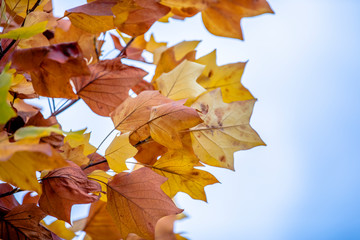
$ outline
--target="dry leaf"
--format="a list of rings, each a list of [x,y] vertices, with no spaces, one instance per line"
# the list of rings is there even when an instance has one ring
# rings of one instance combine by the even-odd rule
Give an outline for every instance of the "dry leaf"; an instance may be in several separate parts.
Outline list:
[[[118,227],[123,238],[127,237],[129,233],[134,233],[146,239],[154,239],[154,234],[156,222],[162,217],[164,216],[177,214],[182,212],[182,210],[177,208],[170,198],[160,189],[160,185],[167,180],[161,176],[146,168],[142,168],[130,173],[119,173],[109,182],[107,194],[108,196],[108,201],[107,208],[110,214],[114,219]]]

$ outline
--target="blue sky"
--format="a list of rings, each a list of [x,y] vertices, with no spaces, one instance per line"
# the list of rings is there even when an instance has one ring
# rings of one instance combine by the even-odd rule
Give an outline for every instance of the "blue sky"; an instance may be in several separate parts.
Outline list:
[[[235,40],[212,36],[203,28],[199,15],[185,22],[173,21],[170,25],[160,23],[151,28],[156,40],[169,42],[170,46],[183,40],[202,40],[198,48],[200,56],[217,49],[219,65],[233,62],[249,60],[242,81],[258,99],[251,121],[252,125],[268,145],[235,154],[235,172],[221,169],[210,169],[213,174],[223,183],[207,187],[208,203],[194,200],[184,194],[179,195],[178,202],[189,218],[180,222],[175,228],[191,239],[243,239],[247,240],[328,239],[360,239],[360,156],[359,152],[360,118],[359,104],[360,100],[360,1],[306,0],[300,1],[268,0],[276,14],[244,19],[242,23],[245,41]],[[113,128],[110,120],[94,116],[85,105],[80,103],[58,117],[65,129],[80,129],[88,126],[93,133],[91,141],[96,145]],[[55,8],[60,14],[65,9],[78,5],[82,1],[55,1]],[[74,120],[77,115],[81,120]]]

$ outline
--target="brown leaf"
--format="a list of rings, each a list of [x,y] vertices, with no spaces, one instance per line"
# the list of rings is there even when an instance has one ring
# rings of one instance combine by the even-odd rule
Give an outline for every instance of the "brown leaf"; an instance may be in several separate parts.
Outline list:
[[[145,60],[142,56],[143,49],[134,48],[130,45],[126,50],[125,54],[126,58],[141,61],[145,61]],[[110,34],[111,37],[113,41],[114,45],[115,48],[121,51],[122,49],[123,51],[124,45],[123,47],[118,37],[112,34]]]
[[[138,83],[138,84],[133,87],[132,88],[132,89],[138,96],[142,91],[151,90],[155,90],[153,85],[145,80],[143,80]]]
[[[0,233],[0,239],[16,239],[20,240],[41,239],[61,239],[40,224],[39,225],[40,220],[47,215],[38,207],[34,204],[24,204],[14,208],[4,216],[0,220],[0,229],[2,230]]]
[[[123,1],[118,1],[116,5],[112,9],[115,16],[114,20],[114,24],[120,31],[125,33],[131,36],[138,36],[144,34],[151,27],[153,23],[159,19],[167,14],[170,10],[170,8],[160,4],[155,0],[127,0]]]
[[[133,131],[146,124],[149,119],[152,106],[153,107],[165,103],[172,102],[172,100],[167,98],[162,95],[157,91],[143,91],[135,98],[127,98],[121,105],[117,107],[115,111],[111,113],[111,117],[113,121],[116,128],[117,129],[123,132]]]
[[[76,166],[66,167],[54,170],[48,173],[42,180],[42,185],[43,193],[40,198],[39,203],[40,207],[48,214],[70,223],[70,218],[71,208],[73,204],[89,203],[97,201],[99,197],[89,193],[101,191],[101,187],[98,183],[87,179],[81,168],[75,165]]]
[[[26,193],[23,199],[22,205],[23,204],[31,204],[29,203],[37,204],[39,200],[40,196],[38,195],[32,196],[31,194],[34,192],[30,192]]]
[[[88,155],[88,158],[91,159],[93,166],[86,168],[85,167],[87,166],[82,166],[83,168],[84,173],[87,174],[87,175],[96,170],[102,170],[106,172],[107,171],[110,169],[108,164],[105,158],[99,154],[95,152],[95,153]]]
[[[12,57],[13,67],[20,71],[26,71],[30,73],[33,85],[36,92],[40,95],[48,97],[70,98],[76,98],[76,96],[73,92],[70,84],[69,79],[76,76],[88,75],[89,71],[78,44],[73,42],[74,43],[66,43],[44,47],[25,49],[20,49],[15,51]]]
[[[122,237],[126,238],[129,233],[134,233],[146,239],[154,239],[155,225],[160,218],[169,215],[174,215],[182,212],[182,210],[177,208],[170,198],[160,189],[160,185],[166,181],[166,179],[147,168],[141,168],[129,174],[127,173],[118,173],[108,184],[108,189],[107,193],[108,197],[108,203],[107,208],[110,214],[114,219],[121,233]]]
[[[80,96],[95,113],[103,116],[107,116],[128,97],[130,89],[142,80],[147,73],[141,69],[122,64],[119,58],[116,58],[111,60],[105,60],[90,66],[91,75],[81,77],[73,78],[74,83],[78,96]]]
[[[75,26],[68,20],[63,19],[57,22],[59,27],[55,28],[54,37],[50,40],[51,44],[56,44],[68,42],[77,42],[85,58],[92,63],[96,63],[98,59],[99,50],[97,45],[101,42],[97,40],[98,34],[93,34],[85,31]]]
[[[17,206],[19,206],[19,204],[13,194],[9,194],[11,195],[5,196],[0,198],[0,216],[2,216],[4,215],[12,209]],[[0,195],[3,194],[8,193],[14,190],[9,184],[5,183],[1,183],[0,186]]]

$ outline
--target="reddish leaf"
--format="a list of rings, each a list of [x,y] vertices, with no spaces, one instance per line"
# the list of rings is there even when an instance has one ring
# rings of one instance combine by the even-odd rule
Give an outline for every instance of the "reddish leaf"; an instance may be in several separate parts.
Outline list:
[[[135,93],[139,95],[142,91],[151,90],[155,90],[154,86],[150,83],[145,80],[143,80],[138,83],[138,84],[133,87],[132,88],[132,89]]]
[[[15,51],[12,57],[13,65],[17,70],[31,72],[31,78],[35,91],[40,95],[48,97],[76,98],[76,96],[73,92],[70,84],[69,79],[76,76],[88,75],[89,71],[78,44],[73,42],[74,43],[67,43],[36,48],[24,49],[20,49]]]
[[[40,207],[48,214],[70,223],[70,218],[71,208],[73,204],[89,203],[97,201],[99,197],[95,195],[91,195],[88,193],[99,191],[101,190],[101,186],[96,182],[87,179],[81,168],[75,165],[76,166],[66,167],[54,170],[48,173],[42,180],[42,185],[43,193],[40,198],[39,203]]]
[[[32,192],[27,192],[29,193],[25,194],[25,196],[24,196],[22,204],[28,204],[32,203],[37,204],[39,200],[40,196],[38,195],[32,196],[32,194],[31,196]]]
[[[146,239],[154,239],[155,225],[160,218],[169,215],[174,215],[182,212],[182,210],[177,208],[173,202],[160,188],[161,184],[165,182],[167,179],[159,175],[147,168],[141,168],[129,174],[127,173],[120,173],[114,176],[113,180],[108,183],[108,192],[107,190],[108,203],[107,208],[110,214],[114,219],[120,230],[122,237],[126,238],[129,233],[134,233]]]
[[[140,82],[147,73],[141,69],[122,64],[119,58],[116,58],[111,60],[105,60],[90,66],[91,74],[90,76],[86,76],[73,78],[74,83],[77,93],[95,113],[104,116],[109,116],[110,113],[128,97],[129,90],[139,82]]]
[[[4,215],[13,208],[19,205],[18,201],[15,198],[13,194],[9,194],[11,195],[5,196],[0,198],[0,216]],[[0,186],[0,195],[4,194],[9,193],[14,190],[9,184],[5,183],[1,183]]]
[[[111,117],[117,129],[124,132],[133,131],[137,129],[143,125],[149,120],[151,109],[153,107],[164,103],[173,102],[169,99],[160,94],[158,91],[144,91],[139,94],[136,98],[127,98],[121,105],[117,107],[115,111],[111,113]]]
[[[41,225],[38,222],[47,215],[38,207],[34,204],[24,204],[14,208],[4,216],[0,218],[0,228],[1,230],[0,235],[0,239],[15,239],[19,240],[42,239],[61,239]]]
[[[87,175],[96,170],[102,170],[106,172],[107,171],[110,169],[108,163],[107,163],[105,158],[99,154],[95,152],[95,153],[88,155],[88,158],[92,160],[92,164],[94,164],[93,166],[86,168],[85,167],[87,166],[83,166],[83,170],[86,175],[87,173]]]
[[[126,58],[141,61],[145,61],[145,60],[142,56],[143,49],[134,48],[130,45],[126,50],[125,55],[126,53]],[[109,35],[112,37],[112,38],[114,45],[115,48],[121,51],[124,48],[120,42],[119,38],[116,36],[112,34]]]

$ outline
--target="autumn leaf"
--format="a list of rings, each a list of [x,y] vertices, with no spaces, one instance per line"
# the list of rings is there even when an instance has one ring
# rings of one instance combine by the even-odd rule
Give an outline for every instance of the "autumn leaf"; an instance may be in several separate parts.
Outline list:
[[[86,219],[86,222],[84,227],[82,230],[86,232],[89,236],[90,235],[92,240],[103,240],[105,235],[107,240],[118,240],[122,238],[122,236],[112,217],[106,209],[107,203],[102,201],[98,201],[91,204],[89,215]]]
[[[52,148],[47,144],[28,144],[19,142],[15,143],[7,143],[3,141],[0,144],[0,179],[16,186],[22,189],[35,191],[40,194],[41,192],[41,188],[36,176],[36,171],[49,170],[61,167],[68,165],[67,164],[57,151]]]
[[[129,132],[128,132],[115,137],[111,144],[110,144],[106,150],[105,155],[111,169],[118,173],[129,169],[126,167],[125,161],[129,158],[133,157],[137,152],[137,149],[130,144],[129,139]]]
[[[73,165],[73,166],[61,168],[49,172],[46,176],[42,178],[42,195],[40,196],[39,205],[44,212],[66,222],[70,223],[70,218],[71,208],[73,204],[90,203],[97,201],[99,197],[95,195],[91,195],[92,192],[99,192],[101,189],[100,185],[94,181],[88,180],[86,175],[82,171],[80,167]]]
[[[107,189],[107,184],[110,178],[111,180],[112,176],[102,170],[94,170],[94,171],[87,175],[88,179],[96,181],[100,184],[101,188],[101,192],[106,193]],[[107,195],[102,193],[99,200],[106,202],[107,202]]]
[[[76,236],[74,232],[73,232],[68,228],[66,228],[65,223],[64,221],[59,220],[55,220],[55,221],[48,225],[43,223],[42,224],[48,229],[54,233],[61,238],[66,240],[70,240],[74,238]]]
[[[71,148],[76,148],[81,146],[85,146],[83,148],[83,152],[85,156],[86,156],[95,152],[96,151],[96,147],[95,147],[89,143],[90,137],[90,133],[85,133],[86,129],[82,129],[84,130],[66,132],[66,137],[64,138],[64,142],[69,144]]]
[[[207,8],[208,4],[212,2],[216,2],[216,0],[201,0],[203,1],[195,0],[184,0],[180,1],[172,0],[161,0],[160,3],[166,6],[171,7],[171,12],[176,15],[182,17],[191,17],[198,13],[199,12]]]
[[[242,31],[240,25],[240,20],[245,17],[251,17],[266,13],[273,13],[273,12],[266,0],[260,0],[256,1],[252,0],[225,0],[220,2],[214,2],[208,5],[208,7],[202,11],[202,19],[204,24],[208,31],[215,35],[224,37],[237,38],[242,40],[243,36]]]
[[[152,165],[157,161],[158,157],[167,152],[167,148],[160,144],[152,140],[147,141],[143,142],[136,147],[138,151],[136,155],[134,157],[137,161],[143,163],[143,164]],[[133,144],[137,144],[137,139],[133,139],[132,145]]]
[[[47,215],[38,207],[34,204],[23,204],[25,205],[16,206],[9,212],[5,216],[1,216],[0,223],[2,231],[0,233],[0,239],[25,239],[23,240],[32,239],[61,239],[41,225],[39,224],[40,220]]]
[[[14,29],[4,34],[0,34],[0,40],[1,38],[14,39],[16,40],[21,39],[27,39],[37,34],[44,32],[46,29],[47,21],[43,21],[32,25],[33,26],[26,26]]]
[[[155,0],[126,0],[124,1],[118,1],[116,5],[112,9],[115,16],[114,20],[114,24],[120,31],[125,33],[131,36],[138,36],[144,34],[153,24],[156,21],[167,14],[170,10],[170,8],[160,4]]]
[[[152,81],[154,82],[162,73],[167,73],[174,69],[178,65],[186,59],[190,61],[195,61],[195,53],[196,53],[195,49],[200,41],[184,41],[176,45],[166,49],[159,48],[158,51],[154,51],[154,62],[157,66],[154,76]]]
[[[25,17],[27,13],[27,11],[35,6],[36,6],[37,0],[5,0],[6,4],[11,11],[23,17]],[[49,0],[42,0],[39,5],[36,9],[42,11],[45,7],[47,3],[48,5]]]
[[[51,44],[58,44],[68,42],[77,42],[85,58],[92,63],[96,63],[100,54],[101,41],[97,40],[98,34],[93,34],[85,31],[75,26],[68,20],[61,19],[63,20],[58,21],[58,24],[53,33],[54,37],[49,40]]]
[[[10,87],[11,84],[12,74],[8,72],[8,67],[5,68],[4,68],[0,75],[0,113],[1,111],[0,120],[0,124],[4,124],[5,123],[11,118],[17,115],[7,101],[8,91]]]
[[[114,58],[116,59],[102,61],[90,66],[91,75],[87,76],[73,78],[74,83],[78,96],[81,97],[94,112],[102,116],[107,116],[129,96],[129,90],[143,79],[143,77],[148,74],[141,69],[122,64],[119,58]]]
[[[233,101],[241,101],[245,100],[254,99],[251,93],[241,83],[241,78],[243,74],[246,62],[241,62],[217,66],[216,61],[216,50],[196,60],[196,62],[207,66],[205,68],[201,76],[197,80],[198,83],[207,90],[210,91],[214,90],[217,88],[221,88],[222,97],[224,102],[229,103]]]
[[[205,66],[185,60],[182,63],[168,73],[163,73],[156,81],[158,88],[162,94],[171,99],[176,100],[191,98],[194,98],[198,96],[206,90],[196,82],[196,80],[204,70]]]
[[[145,60],[142,56],[143,49],[134,48],[132,43],[126,50],[124,54],[125,54],[126,58],[141,61],[145,61]],[[121,43],[118,37],[112,34],[110,34],[111,37],[113,41],[114,45],[115,48],[121,51],[125,48],[124,47]]]
[[[152,107],[149,121],[148,122],[151,137],[157,142],[168,148],[182,148],[181,138],[180,137],[179,132],[197,125],[202,121],[199,116],[197,112],[192,108],[184,106],[185,100],[179,100],[181,101],[167,103],[154,107]]]
[[[135,98],[129,97],[110,114],[110,116],[115,126],[115,128],[122,132],[128,132],[133,131],[139,128],[143,125],[146,124],[150,117],[151,107],[159,105],[165,103],[172,102],[172,100],[167,98],[162,95],[157,91],[143,91]]]
[[[33,85],[36,92],[40,95],[48,97],[72,98],[76,98],[76,96],[72,90],[69,80],[72,77],[84,75],[88,75],[89,71],[80,49],[77,43],[63,43],[65,44],[52,45],[47,47],[43,47],[26,49],[19,49],[15,51],[12,57],[13,65],[17,70],[30,72]]]
[[[74,26],[90,33],[95,34],[107,31],[111,29],[115,28],[113,21],[113,13],[111,9],[116,4],[117,0],[99,0],[93,1],[88,3],[65,11],[64,15],[68,17]]]
[[[89,162],[89,158],[88,157],[84,155],[84,145],[80,145],[74,148],[71,147],[69,143],[65,143],[60,149],[61,150],[60,154],[64,157],[63,158],[76,164],[79,166],[81,166],[88,163]]]
[[[170,198],[160,189],[160,185],[167,180],[163,177],[146,168],[141,168],[129,174],[127,173],[119,173],[109,182],[107,194],[108,196],[108,201],[107,208],[110,214],[114,219],[120,231],[122,237],[126,238],[129,233],[134,233],[146,239],[154,239],[154,234],[156,222],[163,216],[172,215],[182,212],[182,210],[177,208]]]
[[[25,194],[23,199],[22,204],[37,204],[40,197],[39,195],[31,195],[35,192],[29,192]]]
[[[2,216],[4,215],[12,209],[17,206],[19,206],[19,204],[13,194],[9,194],[8,196],[4,196],[0,198],[0,216]],[[12,186],[6,183],[0,183],[0,195],[13,192],[14,190]]]
[[[31,98],[35,98],[39,96],[36,93],[30,80],[27,79],[24,75],[20,74],[14,74],[12,80],[11,85],[9,90],[12,95],[15,95],[16,93],[16,97],[22,99]]]
[[[164,192],[170,197],[173,198],[179,191],[189,194],[193,199],[197,199],[201,200],[206,201],[206,197],[204,187],[211,184],[218,183],[218,181],[213,175],[208,172],[194,168],[199,161],[197,157],[190,153],[186,151],[182,150],[172,150],[163,155],[152,167],[155,172],[167,178],[168,179],[161,187]]]
[[[63,134],[63,132],[59,127],[58,125],[53,125],[55,126],[47,127],[43,127],[29,126],[23,127],[16,131],[14,135],[14,137],[15,141],[19,141],[18,140],[30,138],[35,139],[39,139],[43,137],[50,136],[51,134],[52,133]]]
[[[191,129],[190,128],[193,147],[195,153],[201,161],[209,165],[213,166],[226,168],[234,170],[234,164],[233,153],[236,151],[248,149],[260,145],[265,145],[255,130],[253,130],[249,124],[249,122],[255,100],[240,101],[236,101],[228,104],[223,102],[220,89],[217,89],[201,96],[192,106],[192,107],[201,111],[201,117],[204,122]]]

